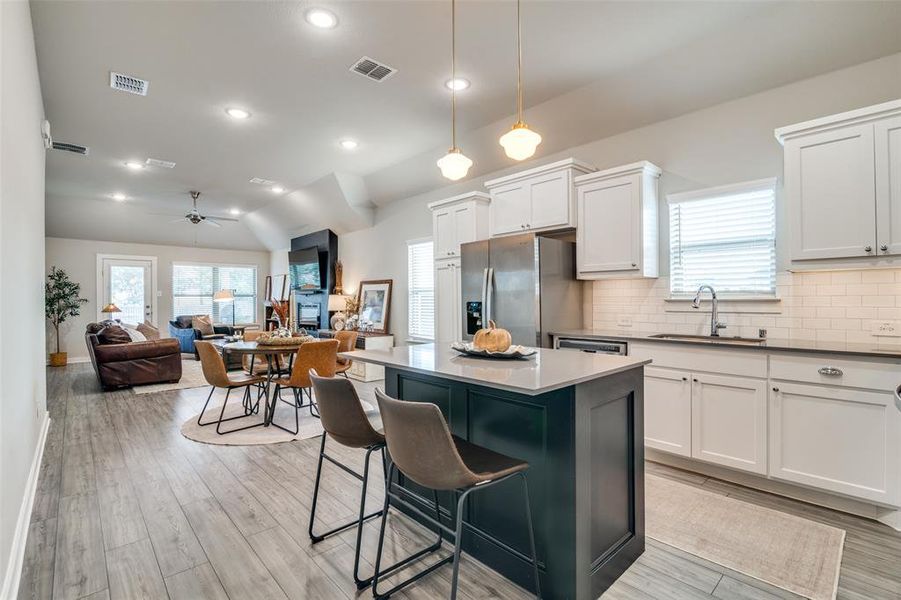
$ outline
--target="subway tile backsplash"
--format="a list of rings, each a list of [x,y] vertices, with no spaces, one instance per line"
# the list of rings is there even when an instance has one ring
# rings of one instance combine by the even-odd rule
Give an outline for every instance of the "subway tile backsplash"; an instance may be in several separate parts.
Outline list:
[[[770,338],[836,341],[859,343],[901,343],[901,337],[874,336],[881,323],[901,321],[901,269],[881,270],[851,270],[805,273],[784,272],[777,274],[777,296],[780,302],[756,302],[722,299],[720,303],[720,320],[728,323],[721,335],[756,337],[760,328],[767,329]],[[603,280],[590,283],[592,312],[588,325],[597,330],[626,329],[645,332],[665,332],[689,334],[707,334],[709,330],[710,310],[709,295],[705,293],[701,308],[696,311],[688,309],[688,302],[669,302],[669,277],[655,279]]]

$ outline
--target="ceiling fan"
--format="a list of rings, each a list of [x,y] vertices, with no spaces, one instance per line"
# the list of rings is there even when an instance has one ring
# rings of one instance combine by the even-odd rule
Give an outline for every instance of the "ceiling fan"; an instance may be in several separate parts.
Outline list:
[[[197,208],[197,200],[201,193],[197,191],[191,191],[190,193],[193,203],[192,209],[183,217],[176,219],[170,222],[180,222],[184,221],[196,225],[203,223],[217,227],[222,227],[218,221],[230,221],[237,222],[237,219],[216,216],[215,219],[202,215]]]

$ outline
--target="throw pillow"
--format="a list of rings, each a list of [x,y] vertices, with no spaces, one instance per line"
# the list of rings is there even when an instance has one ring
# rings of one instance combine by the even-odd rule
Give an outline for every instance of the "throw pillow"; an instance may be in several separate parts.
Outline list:
[[[130,336],[122,327],[113,325],[103,328],[97,335],[101,344],[118,344],[129,343],[132,341]]]
[[[160,339],[160,334],[159,329],[154,326],[150,322],[145,320],[143,323],[137,325],[137,330],[144,335],[146,339],[151,340],[156,340]]]
[[[91,334],[96,334],[104,328],[100,323],[93,322],[86,325],[86,333]]]
[[[136,327],[126,324],[121,325],[129,336],[132,342],[143,342],[148,340]]]
[[[195,315],[192,319],[193,328],[199,331],[203,336],[210,335],[214,335],[215,333],[212,322],[211,316],[207,315]]]

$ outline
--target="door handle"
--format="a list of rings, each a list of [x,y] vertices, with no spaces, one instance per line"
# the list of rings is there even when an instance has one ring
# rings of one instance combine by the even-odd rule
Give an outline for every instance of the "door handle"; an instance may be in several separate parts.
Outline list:
[[[493,276],[494,270],[490,266],[487,270],[486,290],[487,294],[487,320],[489,321],[494,319],[493,308]],[[487,328],[487,321],[486,326]]]
[[[481,298],[481,319],[483,328],[487,326],[488,314],[487,310],[488,308],[487,289],[488,281],[488,268],[484,268],[483,271]]]
[[[843,375],[843,371],[840,368],[828,366],[818,368],[818,373],[825,376],[837,377],[841,377]]]

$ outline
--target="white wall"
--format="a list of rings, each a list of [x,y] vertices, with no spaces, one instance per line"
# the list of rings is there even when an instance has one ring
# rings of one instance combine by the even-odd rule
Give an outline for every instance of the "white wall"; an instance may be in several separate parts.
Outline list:
[[[37,471],[35,463],[46,422],[46,391],[44,365],[44,337],[39,334],[44,328],[43,285],[44,261],[44,175],[45,153],[40,135],[40,128],[44,113],[36,62],[29,6],[25,1],[0,2],[0,167],[0,566],[4,572],[0,598],[14,597],[30,512],[30,502]]]
[[[270,273],[270,253],[261,251],[237,251],[188,247],[82,240],[47,237],[45,271],[54,265],[65,270],[72,280],[81,284],[81,296],[89,300],[82,308],[80,317],[65,322],[61,328],[62,350],[68,352],[71,360],[79,360],[88,358],[84,337],[85,325],[98,319],[97,280],[97,254],[155,256],[158,260],[158,270],[159,292],[156,324],[164,336],[168,336],[167,322],[173,318],[171,288],[173,262],[189,262],[257,265],[258,279],[258,298],[257,321],[262,322],[262,307],[265,277]],[[52,327],[48,327],[48,340],[52,340]]]
[[[339,255],[345,264],[346,287],[353,289],[361,278],[394,278],[395,296],[392,305],[392,331],[400,341],[406,337],[406,240],[432,235],[428,202],[473,190],[483,190],[485,180],[570,156],[584,160],[601,169],[648,159],[665,170],[659,183],[661,208],[665,208],[665,196],[669,193],[782,175],[782,149],[773,136],[773,130],[777,127],[901,97],[901,53],[777,88],[568,149],[533,162],[520,163],[503,170],[391,203],[377,210],[375,227],[339,236]],[[660,258],[662,275],[668,274],[668,235],[667,210],[661,210]],[[777,258],[780,265],[785,265],[784,214],[779,204]],[[554,131],[541,131],[545,137],[554,136]]]

